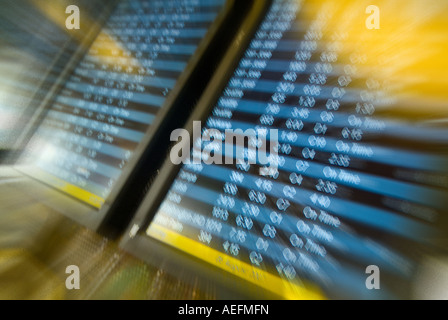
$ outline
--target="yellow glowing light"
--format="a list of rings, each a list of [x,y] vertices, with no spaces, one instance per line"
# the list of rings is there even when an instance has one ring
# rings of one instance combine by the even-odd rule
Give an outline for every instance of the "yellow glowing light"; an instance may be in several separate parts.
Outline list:
[[[309,286],[301,286],[288,281],[259,268],[255,267],[240,260],[232,257],[172,231],[154,223],[147,230],[148,235],[172,246],[189,254],[250,282],[276,294],[286,299],[293,300],[321,300],[325,298],[317,288]]]

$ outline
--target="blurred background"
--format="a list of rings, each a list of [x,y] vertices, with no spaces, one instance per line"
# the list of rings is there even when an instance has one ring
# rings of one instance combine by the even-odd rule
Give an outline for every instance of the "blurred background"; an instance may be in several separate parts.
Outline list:
[[[224,5],[223,1],[176,1],[126,0],[120,1],[2,0],[0,10],[0,299],[217,299],[223,296],[215,278],[198,275],[179,264],[176,275],[166,269],[164,260],[132,254],[120,247],[120,240],[130,236],[123,232],[119,238],[111,239],[72,220],[63,211],[77,210],[73,202],[87,198],[80,189],[88,192],[90,206],[99,208],[110,195],[121,173],[132,160],[131,153],[119,161],[91,156],[93,148],[76,151],[76,140],[70,152],[61,151],[68,140],[55,128],[82,135],[70,116],[81,114],[63,109],[71,98],[80,110],[89,103],[142,112],[123,116],[137,134],[123,130],[109,144],[135,152],[147,128],[137,120],[149,118],[147,125],[159,114],[158,100],[167,97],[197,52],[200,41]],[[293,74],[295,86],[307,84],[299,102],[283,102],[306,108],[306,102],[331,114],[331,121],[327,121],[328,137],[336,137],[352,146],[362,142],[376,147],[373,159],[361,155],[371,151],[361,150],[344,166],[343,146],[332,151],[329,165],[372,176],[353,186],[340,179],[337,193],[328,192],[335,185],[322,181],[318,194],[334,196],[343,200],[335,211],[342,226],[334,234],[339,243],[326,246],[327,256],[315,260],[331,279],[339,268],[358,271],[344,275],[351,278],[334,280],[308,273],[303,276],[323,298],[375,298],[448,299],[447,218],[448,164],[448,19],[448,1],[388,1],[274,0],[269,6],[252,41],[277,41],[266,61],[271,63],[258,79],[277,81],[274,73],[291,73],[291,61],[314,63],[314,72],[296,67]],[[377,254],[385,265],[384,282],[388,293],[356,296],[357,289],[344,289],[343,284],[367,277],[361,267],[369,254]],[[80,8],[82,25],[81,30],[67,30],[65,7],[75,4]],[[81,271],[81,290],[67,290],[65,283],[68,265],[77,265]],[[71,198],[65,202],[58,197],[58,206],[37,192],[39,181]],[[365,9],[372,4],[380,9],[379,29],[367,29]],[[24,163],[36,163],[46,176],[34,174],[31,187],[29,175],[13,168]],[[253,96],[267,106],[278,85],[268,88],[267,84]],[[368,219],[367,207],[380,208],[398,213],[392,217],[377,214]],[[180,62],[152,45],[177,45],[182,52],[170,51]],[[72,163],[91,158],[98,162],[82,171]],[[175,213],[158,212],[154,225],[163,225],[161,216],[177,217]],[[128,102],[113,89],[135,93]],[[208,14],[213,18],[198,31],[190,31],[205,21]],[[300,217],[304,208],[294,207],[289,214]],[[249,49],[241,42],[243,58],[250,58]],[[121,88],[117,77],[132,76],[133,87],[128,86],[131,80],[120,78],[124,84]],[[234,290],[247,297],[244,287],[235,284]],[[303,121],[325,125],[325,119]],[[168,16],[158,22],[153,15]],[[92,94],[94,86],[105,88]],[[266,262],[260,269],[274,268]],[[144,115],[146,101],[151,111]],[[315,163],[327,163],[317,156]],[[279,243],[289,242],[287,234]],[[318,100],[328,93],[331,99]],[[178,24],[184,18],[188,27]],[[137,42],[148,44],[143,50]],[[356,208],[351,202],[366,205]],[[106,136],[98,141],[109,143]],[[138,83],[147,90],[139,91]],[[122,212],[131,217],[135,212]],[[304,181],[303,190],[310,188]]]

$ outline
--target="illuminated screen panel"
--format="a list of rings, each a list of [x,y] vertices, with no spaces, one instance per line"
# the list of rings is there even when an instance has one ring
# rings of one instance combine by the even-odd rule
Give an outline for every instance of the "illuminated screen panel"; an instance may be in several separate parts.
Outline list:
[[[150,127],[173,87],[224,4],[224,0],[192,0],[146,1],[129,0],[120,2],[104,28],[67,82],[31,141],[28,156],[36,167],[32,172],[33,176],[97,208],[101,207],[143,137]]]
[[[396,48],[383,51],[381,39],[396,36],[393,31],[376,39],[370,36],[368,28],[362,32],[353,15],[356,5],[335,8],[336,2],[277,0],[273,4],[220,98],[203,126],[203,134],[215,128],[223,135],[196,141],[191,154],[213,157],[215,164],[195,163],[191,158],[184,163],[170,190],[146,232],[147,236],[160,241],[286,298],[317,298],[322,296],[344,298],[394,298],[408,296],[412,290],[412,277],[422,253],[436,245],[431,239],[439,236],[446,221],[447,159],[446,155],[447,131],[442,122],[428,116],[421,121],[398,117],[395,111],[405,100],[410,109],[419,103],[429,109],[437,103],[424,93],[411,99],[405,94],[407,82],[399,79],[403,68],[381,70],[387,55],[399,55],[408,38],[400,42],[395,38]],[[227,139],[226,129],[257,130],[260,136],[266,135],[273,157],[278,150],[278,170],[265,170],[257,156],[257,163],[250,163],[250,143],[262,141],[248,137],[243,158],[236,159]],[[366,268],[371,265],[379,266],[381,273],[381,290],[368,290],[366,286]],[[427,59],[427,53],[406,46],[403,50],[421,52],[409,64],[418,64],[418,59]],[[367,51],[372,44],[368,41],[377,41],[377,50]],[[406,72],[421,73],[420,69],[407,68]],[[273,139],[272,129],[277,130],[278,142]],[[230,164],[223,159],[235,160]]]

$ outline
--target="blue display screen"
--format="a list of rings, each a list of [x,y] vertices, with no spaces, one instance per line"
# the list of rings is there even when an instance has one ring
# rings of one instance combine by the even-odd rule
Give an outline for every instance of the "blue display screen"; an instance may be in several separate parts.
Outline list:
[[[246,163],[229,154],[222,141],[212,143],[196,140],[191,154],[202,154],[208,145],[215,155],[236,160],[217,164],[185,162],[147,231],[148,235],[284,297],[315,297],[316,291],[327,297],[376,298],[396,298],[408,295],[409,286],[421,253],[437,245],[434,239],[441,235],[445,222],[448,169],[446,151],[448,132],[445,126],[380,112],[393,109],[402,101],[386,89],[390,86],[374,62],[362,64],[362,60],[376,59],[351,45],[353,41],[360,41],[361,36],[333,27],[332,20],[338,13],[334,3],[276,0],[265,17],[223,93],[202,126],[202,134],[208,130],[240,130],[277,131],[278,141],[268,141],[278,154],[278,170],[261,175],[261,163]],[[382,275],[381,290],[369,290],[366,286],[366,268],[371,265],[378,266]]]
[[[158,114],[168,96],[213,22],[224,5],[224,0],[194,0],[146,1],[131,0],[120,2],[86,55],[71,75],[34,136],[27,151],[27,163],[34,164],[33,176],[61,190],[98,208],[102,205],[116,183],[140,142]]]

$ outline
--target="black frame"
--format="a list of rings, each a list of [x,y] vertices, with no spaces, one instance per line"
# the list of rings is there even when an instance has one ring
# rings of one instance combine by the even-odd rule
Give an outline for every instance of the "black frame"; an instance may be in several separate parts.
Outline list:
[[[155,264],[164,270],[186,281],[200,281],[196,285],[205,289],[210,281],[219,288],[216,298],[221,299],[284,299],[278,295],[209,264],[184,252],[145,235],[145,231],[149,226],[182,166],[175,165],[167,158],[147,195],[123,237],[120,246],[125,250],[151,264]],[[239,31],[237,36],[206,90],[204,94],[199,101],[185,128],[191,134],[193,130],[193,121],[202,121],[206,119],[227,84],[269,7],[272,1],[268,0],[255,0],[250,13]],[[179,271],[186,273],[180,275]],[[178,269],[180,264],[183,269]]]

